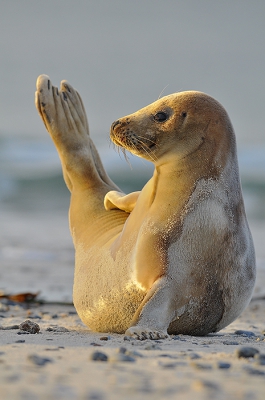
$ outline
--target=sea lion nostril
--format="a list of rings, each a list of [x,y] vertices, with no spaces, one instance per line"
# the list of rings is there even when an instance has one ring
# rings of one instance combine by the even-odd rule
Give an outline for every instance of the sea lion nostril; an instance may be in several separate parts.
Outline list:
[[[111,126],[112,130],[113,129],[118,125],[120,124],[120,121],[118,120],[116,121],[114,121]]]

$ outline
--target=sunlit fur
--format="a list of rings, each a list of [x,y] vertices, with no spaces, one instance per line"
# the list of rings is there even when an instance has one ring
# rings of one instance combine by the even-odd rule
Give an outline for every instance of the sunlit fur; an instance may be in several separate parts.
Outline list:
[[[168,333],[202,335],[220,330],[234,320],[242,311],[250,300],[255,280],[255,260],[253,244],[245,213],[239,178],[234,131],[227,113],[218,102],[206,94],[192,91],[176,93],[162,98],[135,113],[119,119],[112,124],[110,137],[123,153],[127,150],[154,163],[154,174],[141,191],[126,195],[109,179],[89,134],[85,110],[80,96],[70,84],[63,80],[60,90],[52,86],[48,77],[43,75],[37,80],[36,105],[39,113],[57,148],[61,161],[65,181],[71,193],[70,226],[76,252],[73,298],[76,309],[82,321],[95,331],[126,333],[138,339],[154,339],[165,338]]]

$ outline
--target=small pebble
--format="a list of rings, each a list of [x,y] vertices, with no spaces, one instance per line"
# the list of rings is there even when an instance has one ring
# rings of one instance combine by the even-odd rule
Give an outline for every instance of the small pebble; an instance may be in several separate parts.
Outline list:
[[[25,343],[25,340],[18,340],[16,341],[14,342],[16,343]]]
[[[69,332],[69,330],[67,328],[59,326],[50,326],[52,327],[48,327],[46,330],[46,331],[53,332],[63,332],[61,333]]]
[[[88,400],[101,400],[105,399],[105,397],[102,393],[94,391],[89,393],[88,394],[85,398]]]
[[[68,315],[77,315],[77,312],[75,311],[68,311]]]
[[[127,349],[124,347],[120,347],[118,351],[119,353],[127,355],[133,357],[140,357],[140,358],[144,356],[140,353],[136,351],[131,351]]]
[[[96,347],[102,347],[102,345],[94,342],[91,342],[90,345]]]
[[[90,359],[94,361],[108,361],[108,357],[105,353],[97,351],[92,353]]]
[[[39,333],[40,329],[39,325],[36,323],[29,320],[27,320],[25,321],[19,325],[19,329],[22,331],[25,331],[31,334],[34,334]]]
[[[100,340],[103,341],[108,341],[109,339],[109,337],[107,336],[104,336],[100,337]]]
[[[163,362],[159,362],[158,365],[163,368],[168,369],[172,369],[176,368],[178,363],[176,362],[166,362],[168,363]]]
[[[135,358],[129,355],[121,353],[118,353],[114,355],[109,358],[109,361],[116,362],[135,362]]]
[[[248,337],[254,337],[256,336],[254,332],[250,331],[242,330],[237,330],[233,333],[236,335],[240,335]]]
[[[260,352],[256,349],[251,347],[241,347],[235,350],[237,351],[235,352],[238,358],[248,358],[253,357]]]
[[[52,359],[48,358],[41,357],[37,355],[33,354],[28,356],[29,361],[30,361],[34,364],[39,366],[43,366],[47,363],[52,362]]]
[[[225,345],[239,345],[239,343],[238,342],[225,340],[226,341],[221,342]]]
[[[192,360],[196,359],[200,359],[202,357],[196,353],[190,353],[188,356],[188,358]]]
[[[187,365],[187,363],[183,361],[167,362],[160,362],[160,360],[158,364],[163,368],[168,369],[173,369],[177,367],[182,367]]]
[[[120,347],[118,350],[119,353],[121,353],[125,354],[127,352],[127,348],[123,347]]]
[[[175,359],[179,357],[173,355],[167,354],[161,354],[157,356],[160,357],[164,357],[172,359]]]
[[[38,315],[37,315],[33,314],[35,315],[30,315],[30,318],[33,319],[42,319],[42,317]]]
[[[185,338],[178,336],[180,335],[174,335],[176,336],[172,336],[171,339],[175,340],[186,341],[186,339],[183,339]]]
[[[220,369],[229,369],[231,366],[231,364],[226,362],[221,362],[221,361],[217,363],[217,367]]]
[[[126,334],[123,339],[125,341],[132,341],[136,340],[136,339],[130,336],[126,336]]]
[[[45,351],[59,351],[59,348],[46,348]]]
[[[156,344],[149,344],[145,346],[144,349],[147,350],[163,350]]]

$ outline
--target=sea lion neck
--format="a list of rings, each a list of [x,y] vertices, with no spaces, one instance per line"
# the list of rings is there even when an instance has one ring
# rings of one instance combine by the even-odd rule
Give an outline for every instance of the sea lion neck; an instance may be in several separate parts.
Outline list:
[[[194,159],[184,157],[175,161],[161,163],[155,166],[153,177],[156,187],[159,187],[157,182],[161,180],[160,186],[163,182],[164,187],[170,189],[175,190],[175,184],[180,187],[191,186],[202,176],[214,177],[216,170],[215,166],[210,157],[202,162],[201,153],[198,157],[194,157]]]
[[[149,182],[148,182],[150,194],[149,201],[150,208],[153,204],[153,203],[158,204],[159,203],[163,204],[168,204],[169,209],[174,206],[175,211],[177,206],[179,212],[184,205],[186,200],[191,194],[198,178],[197,174],[191,171],[188,175],[185,170],[180,167],[175,166],[170,164],[164,164],[160,166],[156,166],[154,171],[153,176]],[[168,199],[171,201],[168,203]]]

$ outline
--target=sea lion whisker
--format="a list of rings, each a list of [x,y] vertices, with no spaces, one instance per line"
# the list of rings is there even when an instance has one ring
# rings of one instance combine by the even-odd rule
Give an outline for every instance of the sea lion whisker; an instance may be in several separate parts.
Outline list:
[[[141,146],[144,151],[151,159],[154,163],[157,161],[157,158],[153,152],[148,147],[148,152],[146,149],[142,144]]]
[[[146,144],[140,141],[137,142],[140,144],[142,150],[151,158],[154,163],[157,159],[155,155]]]
[[[128,154],[126,153],[126,149],[122,146],[121,145],[114,142],[112,142],[113,146],[114,146],[114,150],[117,151],[120,158],[121,160],[121,156],[120,152],[122,152],[124,158],[126,162],[127,162],[131,169],[132,169],[132,166],[130,162]]]
[[[147,155],[151,157],[152,161],[156,162],[157,158],[153,151],[142,141],[138,139],[138,142],[141,146],[142,150],[144,150],[144,151]]]
[[[157,143],[155,141],[149,138],[139,135],[136,136],[142,139],[146,140],[155,145]]]
[[[161,98],[160,97],[162,96],[162,94],[164,91],[169,85],[169,84],[165,86],[160,93],[157,100]]]
[[[130,167],[131,171],[132,170],[132,166],[130,162],[128,154],[126,153],[126,149],[122,147],[121,146],[121,150],[126,161]]]
[[[109,143],[109,149],[110,147],[111,146],[115,147],[115,146],[113,142],[109,136],[108,145]]]

